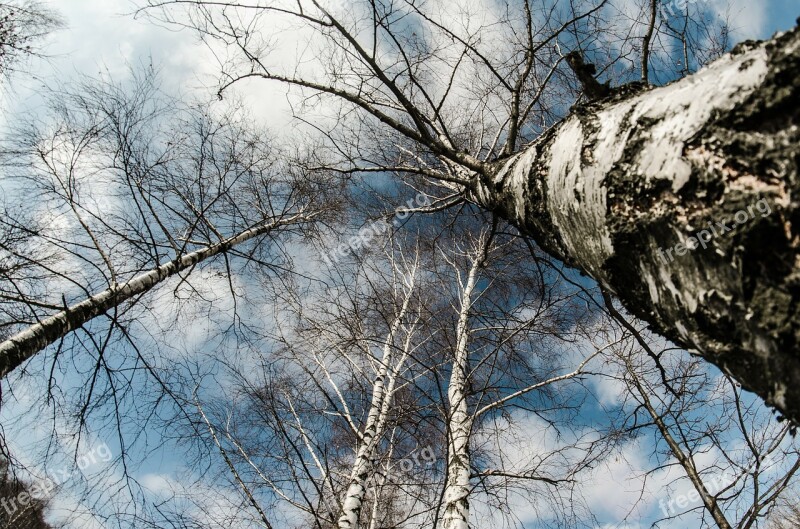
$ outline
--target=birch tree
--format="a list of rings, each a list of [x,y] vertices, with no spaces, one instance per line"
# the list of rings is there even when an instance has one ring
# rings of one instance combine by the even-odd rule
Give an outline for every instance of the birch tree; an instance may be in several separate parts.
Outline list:
[[[294,325],[284,327],[276,338],[281,347],[267,360],[262,358],[257,370],[240,371],[231,365],[239,389],[230,402],[209,404],[202,416],[232,475],[260,509],[265,489],[278,498],[286,511],[299,513],[313,527],[379,527],[387,523],[386,498],[379,498],[376,482],[379,464],[386,458],[387,443],[398,442],[397,425],[406,419],[397,409],[396,395],[413,382],[413,371],[408,364],[424,338],[419,336],[420,272],[419,252],[404,252],[390,244],[385,250],[374,252],[372,258],[350,267],[342,262],[334,268],[328,286],[341,298],[306,299],[289,312]]]
[[[276,163],[265,133],[250,129],[235,112],[217,118],[208,109],[185,107],[159,93],[155,71],[135,73],[131,87],[109,81],[88,82],[73,92],[53,93],[50,119],[21,126],[4,144],[5,189],[19,201],[30,201],[39,210],[36,224],[27,221],[33,215],[8,205],[1,222],[7,237],[0,241],[2,253],[2,304],[16,315],[0,323],[8,335],[0,345],[0,375],[4,377],[38,352],[106,314],[114,326],[125,307],[171,277],[185,277],[201,263],[242,251],[269,261],[269,251],[258,250],[258,244],[275,244],[277,234],[308,225],[322,209],[312,210],[309,194],[303,193],[302,175]]]
[[[611,370],[605,370],[605,376],[618,377],[625,389],[621,394],[621,406],[629,410],[624,428],[641,436],[650,431],[655,438],[653,455],[656,462],[648,474],[664,473],[666,483],[667,497],[658,500],[662,523],[700,512],[699,520],[702,526],[722,529],[759,527],[794,487],[800,464],[800,455],[790,422],[777,423],[771,414],[743,390],[729,375],[714,373],[698,359],[676,355],[674,348],[666,348],[619,313],[613,305],[609,305],[610,316],[631,333],[630,337],[610,350],[611,363],[619,366],[618,376]],[[687,480],[692,485],[689,493],[679,493],[681,480]]]
[[[7,77],[16,70],[20,62],[32,56],[42,55],[41,42],[45,37],[61,27],[62,23],[57,13],[41,2],[24,0],[19,1],[0,2],[0,72]]]
[[[297,93],[356,112],[326,133],[332,155],[325,164],[350,174],[394,170],[403,178],[422,177],[441,185],[444,197],[476,203],[514,225],[554,257],[581,270],[619,298],[626,308],[676,344],[703,355],[794,420],[800,418],[800,367],[793,351],[798,331],[793,290],[796,257],[793,226],[797,143],[795,74],[798,68],[798,33],[795,29],[765,42],[745,42],[690,76],[687,67],[648,74],[656,58],[674,57],[691,31],[676,34],[652,1],[632,16],[607,0],[541,4],[525,1],[502,6],[393,0],[336,4],[317,1],[266,3],[151,1],[143,12],[169,23],[193,27],[213,46],[224,50],[220,94],[242,79],[258,78],[286,85]],[[288,23],[313,51],[281,63],[269,53],[277,44],[272,29]],[[619,53],[591,53],[619,41],[633,44]],[[640,75],[615,77],[633,63]],[[670,84],[618,83],[634,79],[656,80]],[[596,80],[596,71],[613,82],[611,87]],[[635,21],[623,28],[617,22],[624,18]],[[564,60],[572,50],[581,61]]]
[[[793,418],[792,294],[792,175],[796,174],[796,31],[763,43],[746,43],[725,56],[726,28],[704,40],[688,14],[663,13],[652,0],[632,14],[609,0],[485,5],[465,2],[370,1],[326,4],[315,0],[246,3],[151,1],[147,14],[197,29],[223,60],[219,95],[227,105],[239,80],[260,79],[290,87],[298,118],[319,134],[285,150],[244,118],[245,107],[225,114],[164,98],[151,81],[138,79],[132,92],[108,82],[57,92],[50,120],[33,122],[4,147],[4,197],[28,198],[32,211],[7,208],[0,220],[0,376],[23,367],[63,393],[53,405],[74,429],[54,425],[53,437],[88,434],[92,418],[106,423],[121,443],[122,481],[135,482],[126,465],[127,452],[157,422],[160,436],[194,458],[186,483],[173,483],[170,498],[130,494],[134,508],[103,516],[136,527],[312,526],[319,529],[441,526],[451,529],[494,523],[522,526],[513,498],[545,511],[536,522],[574,528],[592,517],[582,510],[579,482],[624,436],[609,417],[586,416],[600,359],[620,341],[639,336],[630,322],[614,339],[598,341],[598,320],[580,280],[554,260],[585,272],[660,333],[716,362]],[[655,386],[675,383],[663,368],[641,374],[639,364],[660,356],[633,349],[617,358],[628,370],[629,397],[662,449],[659,462],[677,459],[714,523],[756,525],[796,472],[738,478],[727,492],[747,507],[735,514],[705,487],[708,475],[692,466],[698,439],[724,444],[701,427],[683,408],[703,405]],[[358,206],[386,188],[412,190],[427,197],[425,207],[388,207],[394,241],[366,241],[359,230],[346,252],[330,252],[346,219],[340,194]],[[188,354],[176,362],[166,328],[173,322],[147,304],[159,293],[179,307],[216,305],[226,322],[217,340],[187,345]],[[728,465],[743,470],[766,453],[783,453],[793,427],[766,428],[769,416],[753,405],[760,425],[752,426],[740,388],[730,389],[727,427],[740,428],[749,453],[724,452]],[[204,295],[205,269],[223,279],[231,307]],[[67,363],[80,375],[74,395],[51,374]],[[430,466],[406,463],[426,448],[435,454]],[[508,442],[513,435],[525,440],[521,457]],[[417,224],[399,220],[414,208]],[[303,276],[319,264],[323,278]],[[287,34],[301,42],[280,47]]]
[[[235,369],[238,390],[224,402],[206,402],[204,418],[213,424],[212,442],[227,455],[219,471],[230,476],[232,488],[245,482],[272,524],[280,525],[288,512],[297,512],[304,524],[316,527],[461,526],[469,521],[469,502],[497,497],[497,508],[513,521],[502,501],[513,490],[551,489],[552,504],[574,511],[567,491],[606,445],[595,434],[575,439],[568,435],[570,414],[577,413],[581,399],[573,394],[596,352],[572,362],[553,357],[547,341],[570,344],[580,332],[556,332],[580,320],[569,295],[552,282],[552,293],[530,273],[519,253],[529,249],[517,238],[480,231],[480,221],[472,221],[469,229],[442,230],[438,220],[448,226],[449,213],[444,218],[423,223],[430,232],[406,235],[410,240],[435,242],[421,245],[416,251],[363,249],[359,254],[332,264],[324,291],[305,300],[291,296],[297,327],[282,326],[280,349],[259,360],[258,368]],[[502,446],[490,449],[498,431],[511,428],[500,424],[514,411],[530,410],[552,421],[552,427],[570,440],[531,455],[529,460],[508,459]]]
[[[244,322],[256,298],[288,279],[290,260],[283,244],[294,237],[314,235],[310,225],[332,211],[319,200],[336,186],[309,182],[300,167],[279,159],[267,131],[250,123],[240,108],[217,109],[172,98],[159,90],[156,71],[136,71],[126,80],[88,79],[81,85],[60,87],[49,92],[47,113],[20,119],[2,143],[0,243],[0,364],[5,375],[2,405],[28,411],[3,420],[9,430],[34,417],[35,424],[21,427],[33,433],[50,427],[51,442],[30,443],[25,452],[43,462],[63,456],[65,437],[79,449],[101,431],[118,440],[116,475],[106,476],[105,489],[92,488],[92,483],[76,478],[72,484],[97,504],[77,507],[73,517],[108,516],[109,501],[104,491],[115,491],[114,502],[120,521],[141,505],[144,492],[131,473],[132,460],[143,456],[141,429],[159,424],[166,432],[180,421],[196,435],[207,428],[189,421],[195,406],[180,354],[187,334],[206,325],[210,337],[236,334],[239,346],[225,351],[230,361],[256,334],[252,320]],[[199,307],[205,320],[186,318]],[[214,315],[226,320],[215,328]]]
[[[569,361],[548,361],[546,344],[550,339],[560,341],[567,347],[580,333],[580,324],[570,332],[564,329],[566,321],[559,319],[558,313],[562,304],[571,308],[569,319],[578,318],[567,294],[544,290],[527,290],[531,285],[520,279],[519,261],[520,241],[496,234],[497,225],[472,237],[464,255],[453,254],[443,258],[447,266],[454,267],[458,296],[452,308],[455,312],[452,351],[448,351],[449,373],[446,389],[445,429],[447,440],[447,464],[441,508],[443,529],[464,529],[477,524],[470,520],[470,504],[479,489],[490,497],[495,494],[507,500],[514,486],[529,490],[540,484],[560,492],[570,489],[578,474],[604,451],[604,443],[599,437],[566,441],[571,406],[567,385],[591,374],[590,364],[607,345],[578,358],[572,368]],[[506,422],[514,409],[527,410],[545,417],[551,413],[554,426],[565,438],[564,444],[545,448],[546,452],[536,452],[529,462],[506,456],[503,443],[482,443],[494,447],[495,453],[482,449],[476,458],[477,438],[495,438],[494,428],[503,429],[497,422],[500,415]],[[552,503],[564,509],[562,523],[566,522],[576,505],[561,504],[557,493],[551,496]],[[492,506],[513,519],[506,505]],[[569,462],[562,466],[557,461],[563,456]],[[553,389],[564,385],[563,392]],[[519,318],[525,313],[531,319]],[[554,283],[548,286],[559,291]]]
[[[353,529],[358,527],[359,519],[367,489],[367,480],[374,475],[376,471],[373,464],[377,447],[384,435],[388,424],[388,415],[398,383],[398,377],[405,371],[404,366],[412,350],[414,334],[413,329],[415,322],[405,332],[406,336],[399,350],[399,358],[395,358],[395,344],[402,324],[407,324],[409,308],[415,288],[418,262],[412,262],[411,269],[403,274],[403,292],[399,310],[391,323],[382,348],[376,375],[372,384],[372,390],[366,421],[358,433],[359,444],[342,503],[342,513],[337,522],[339,529]]]
[[[447,422],[448,445],[447,480],[443,494],[444,508],[442,525],[444,529],[467,529],[469,522],[469,503],[471,466],[469,450],[469,442],[473,426],[467,403],[468,383],[468,318],[480,269],[484,266],[492,236],[483,232],[477,242],[480,248],[474,257],[461,287],[462,292],[456,330],[456,342],[453,358],[450,378],[447,388],[447,397],[449,408]]]

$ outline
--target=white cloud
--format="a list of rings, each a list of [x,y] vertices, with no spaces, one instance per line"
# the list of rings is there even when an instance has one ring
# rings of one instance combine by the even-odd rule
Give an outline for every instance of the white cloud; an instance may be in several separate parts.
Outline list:
[[[611,407],[620,405],[624,395],[628,390],[624,382],[616,378],[605,376],[592,377],[591,382],[599,401],[600,405]]]
[[[709,7],[716,16],[723,20],[729,18],[731,25],[731,35],[735,43],[747,39],[754,39],[763,38],[767,30],[768,12],[771,2],[756,2],[749,0],[708,0]]]

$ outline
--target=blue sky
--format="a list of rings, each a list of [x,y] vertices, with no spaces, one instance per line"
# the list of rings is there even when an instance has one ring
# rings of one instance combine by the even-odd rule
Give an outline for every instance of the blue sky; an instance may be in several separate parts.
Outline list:
[[[41,81],[57,78],[59,83],[86,74],[95,76],[106,72],[118,79],[127,75],[131,66],[151,61],[162,69],[166,91],[190,94],[209,100],[213,99],[218,70],[215,58],[189,30],[180,31],[156,25],[142,17],[133,18],[137,3],[130,0],[58,0],[50,3],[63,14],[67,28],[54,34],[47,49],[51,57],[49,61],[36,61],[32,67],[37,79],[19,78],[14,81],[12,91],[6,93],[6,106],[19,108],[37,104],[36,92]],[[697,4],[709,6],[718,16],[729,12],[735,40],[767,38],[776,32],[791,28],[800,14],[797,0],[752,1],[748,0],[692,0]],[[273,127],[281,128],[291,123],[291,113],[282,88],[255,82],[238,88],[249,107]],[[639,0],[623,0],[635,3]]]
[[[125,78],[136,64],[152,62],[162,68],[165,91],[210,101],[214,99],[217,66],[213,55],[188,31],[176,31],[155,25],[149,21],[131,17],[136,5],[126,0],[60,0],[51,4],[64,15],[66,27],[51,38],[47,48],[50,59],[32,64],[32,76],[15,78],[10,87],[4,86],[3,113],[7,119],[17,112],[36,112],[42,105],[39,95],[41,83],[60,84],[85,75],[106,75],[115,79]],[[800,11],[797,0],[773,0],[762,2],[746,0],[735,0],[729,10],[736,40],[768,37],[775,32],[793,27]],[[291,126],[291,112],[283,90],[273,85],[250,83],[239,88],[239,93],[253,113],[275,130]],[[606,474],[612,484],[605,483],[601,480],[594,486],[596,503],[607,507],[604,521],[609,529],[616,526],[614,515],[624,511],[624,502],[636,495],[636,485],[627,488],[626,483],[636,471],[615,467]],[[184,465],[183,454],[174,448],[156,449],[135,472],[140,479],[156,486],[176,477],[175,471]],[[24,455],[26,444],[36,432],[21,428],[16,433],[16,445]],[[118,446],[114,440],[95,439],[88,441],[87,447],[107,442],[112,449]],[[706,3],[718,13],[722,13],[723,0],[710,0]],[[630,459],[637,460],[635,453],[642,447],[630,446]],[[615,388],[608,388],[611,399]],[[635,525],[618,526],[634,529]],[[34,424],[40,418],[31,418]]]

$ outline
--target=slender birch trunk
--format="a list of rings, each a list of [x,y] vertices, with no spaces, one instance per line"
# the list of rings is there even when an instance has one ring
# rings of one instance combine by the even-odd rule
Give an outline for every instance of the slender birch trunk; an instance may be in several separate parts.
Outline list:
[[[337,522],[338,529],[354,529],[358,527],[361,512],[367,489],[367,482],[374,472],[374,459],[376,448],[385,431],[386,421],[395,388],[397,374],[404,363],[410,347],[411,333],[406,337],[402,356],[396,363],[394,359],[395,338],[408,312],[408,308],[414,291],[415,273],[413,273],[402,306],[391,326],[385,340],[379,369],[373,384],[369,411],[362,433],[354,464],[351,471],[350,480],[342,504],[342,512]]]
[[[638,84],[620,87],[607,99],[574,108],[570,115],[521,152],[499,162],[473,181],[472,198],[533,237],[544,250],[586,273],[619,297],[626,308],[673,342],[702,355],[795,420],[800,419],[800,220],[800,181],[798,177],[800,141],[800,30],[796,29],[763,43],[747,42],[695,74],[661,88],[647,89]]]
[[[0,343],[0,378],[4,377],[24,362],[49,345],[64,337],[70,332],[82,326],[97,316],[130,299],[147,292],[163,281],[206,260],[223,253],[243,243],[266,233],[280,226],[301,222],[310,218],[302,213],[289,217],[257,226],[211,246],[189,253],[137,276],[122,284],[112,286],[58,313],[44,319]]]
[[[463,288],[459,316],[456,329],[456,348],[454,352],[451,376],[448,386],[448,400],[450,409],[448,419],[448,445],[447,480],[444,493],[445,502],[442,529],[469,529],[469,503],[471,467],[469,445],[473,422],[473,418],[468,409],[467,397],[469,364],[468,360],[469,316],[472,303],[472,297],[480,271],[484,263],[487,251],[485,247],[474,259]]]
[[[746,42],[699,72],[667,86],[651,89],[639,83],[612,89],[609,97],[575,108],[568,117],[516,154],[488,163],[456,147],[444,127],[440,127],[442,104],[460,92],[447,85],[441,104],[428,110],[431,102],[419,103],[418,90],[427,81],[409,72],[396,76],[360,40],[361,35],[322,8],[316,1],[313,10],[280,11],[314,26],[330,28],[329,41],[348,50],[363,68],[340,67],[325,81],[275,73],[247,52],[249,69],[228,76],[222,90],[240,80],[256,76],[342,99],[441,159],[448,171],[431,175],[459,191],[465,186],[471,199],[530,235],[549,253],[591,276],[620,298],[627,310],[650,324],[655,331],[714,363],[800,423],[800,228],[800,182],[798,177],[800,131],[800,30],[795,29],[762,43]],[[383,87],[382,97],[375,99],[340,84],[341,75],[352,75],[366,85]],[[408,13],[416,13],[431,30],[455,37],[459,32],[432,18],[411,1]],[[423,156],[411,165],[366,167],[368,171],[428,173],[430,168]],[[198,1],[198,22],[215,20],[209,2]],[[762,219],[753,207],[763,199],[770,210]],[[520,89],[509,86],[506,98],[517,104]],[[515,149],[517,123],[512,123],[508,153]],[[339,149],[349,153],[359,138],[348,139]],[[527,51],[534,57],[544,44],[530,42]],[[504,129],[502,125],[494,141],[484,147],[493,152]],[[469,111],[468,104],[452,105],[456,112]],[[491,59],[479,54],[479,60],[494,70]],[[466,56],[478,52],[464,40]]]
[[[669,447],[673,455],[684,470],[687,476],[700,497],[707,511],[713,518],[719,529],[733,529],[728,521],[717,500],[708,490],[694,465],[694,461],[684,453],[677,441],[673,437],[667,426],[652,404],[647,391],[642,385],[633,367],[628,363],[627,367],[632,381],[642,400],[643,405]]]

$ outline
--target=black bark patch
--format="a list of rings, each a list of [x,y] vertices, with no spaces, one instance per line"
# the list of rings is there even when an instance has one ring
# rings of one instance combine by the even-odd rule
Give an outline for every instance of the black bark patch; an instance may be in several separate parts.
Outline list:
[[[714,117],[712,121],[692,143],[692,148],[703,148],[724,162],[723,166],[704,171],[707,178],[724,183],[725,189],[721,204],[714,208],[714,215],[721,217],[750,208],[760,200],[769,205],[769,213],[758,212],[725,237],[731,241],[724,246],[732,265],[741,268],[739,294],[728,303],[736,325],[723,325],[715,331],[702,320],[702,326],[709,328],[711,337],[723,341],[729,331],[735,339],[721,364],[731,371],[747,388],[765,397],[797,422],[800,418],[800,281],[800,253],[800,187],[797,182],[800,159],[800,58],[796,50],[800,37],[796,28],[766,45],[770,68],[761,87],[731,111]],[[752,49],[754,43],[743,43],[737,54]],[[729,291],[737,292],[733,283]]]

